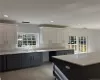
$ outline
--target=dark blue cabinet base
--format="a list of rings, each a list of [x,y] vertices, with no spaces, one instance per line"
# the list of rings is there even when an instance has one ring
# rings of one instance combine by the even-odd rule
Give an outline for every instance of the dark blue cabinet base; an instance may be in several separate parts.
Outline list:
[[[34,67],[39,66],[43,64],[43,52],[30,52],[32,53],[27,53],[13,54],[4,55],[0,55],[0,72],[8,71],[13,70],[22,69],[23,68]],[[62,55],[73,54],[74,54],[74,50],[65,50],[59,51],[61,50],[57,51],[50,51],[49,54],[49,61],[53,62],[52,61],[52,56]]]
[[[52,62],[52,56],[56,56],[63,55],[74,54],[74,50],[61,50],[57,51],[50,51],[49,54],[49,61]]]
[[[82,66],[75,64],[65,61],[59,59],[53,58],[54,67],[53,68],[53,72],[54,76],[58,79],[56,80],[65,80],[69,79],[67,80],[100,80],[100,68],[99,70],[100,66],[100,63],[90,65],[84,66]],[[62,75],[65,76],[66,79],[63,79],[64,77],[62,77]]]
[[[7,71],[20,69],[25,68],[38,66],[42,64],[43,63],[42,59],[43,61],[42,56],[42,52],[34,52],[32,53],[26,53],[16,54],[2,55],[0,57],[0,72],[2,72]]]

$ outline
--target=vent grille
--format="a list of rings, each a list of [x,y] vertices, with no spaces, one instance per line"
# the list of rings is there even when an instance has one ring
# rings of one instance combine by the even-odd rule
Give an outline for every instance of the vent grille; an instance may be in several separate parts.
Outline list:
[[[31,22],[27,22],[23,21],[22,23],[29,23]]]

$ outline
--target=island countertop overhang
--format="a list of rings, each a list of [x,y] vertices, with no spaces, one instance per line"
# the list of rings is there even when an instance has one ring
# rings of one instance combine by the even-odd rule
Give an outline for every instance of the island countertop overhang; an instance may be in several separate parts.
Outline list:
[[[53,58],[65,61],[66,62],[67,62],[81,66],[87,66],[95,64],[99,64],[100,62],[100,53],[99,52],[97,53],[89,53],[77,54],[65,55],[57,56],[53,56]]]

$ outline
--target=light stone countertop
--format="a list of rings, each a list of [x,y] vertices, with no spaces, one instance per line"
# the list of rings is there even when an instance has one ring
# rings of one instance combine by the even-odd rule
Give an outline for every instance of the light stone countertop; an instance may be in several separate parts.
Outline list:
[[[60,49],[35,49],[37,50],[33,49],[35,50],[31,49],[28,49],[16,50],[3,51],[0,51],[0,55],[13,54],[28,53],[35,52],[46,52],[53,51],[66,50],[70,50],[68,49],[63,48],[65,49],[60,48],[62,49],[58,48]]]
[[[52,56],[55,58],[68,62],[82,66],[86,66],[94,64],[100,63],[100,53],[99,52],[95,53],[97,52],[93,53],[89,53],[77,54],[66,55],[58,56]]]

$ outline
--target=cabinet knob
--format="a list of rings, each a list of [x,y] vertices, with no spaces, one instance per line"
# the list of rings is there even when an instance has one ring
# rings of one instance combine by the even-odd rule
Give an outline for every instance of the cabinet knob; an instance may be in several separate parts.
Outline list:
[[[65,66],[65,68],[70,69],[70,67],[69,66]]]

